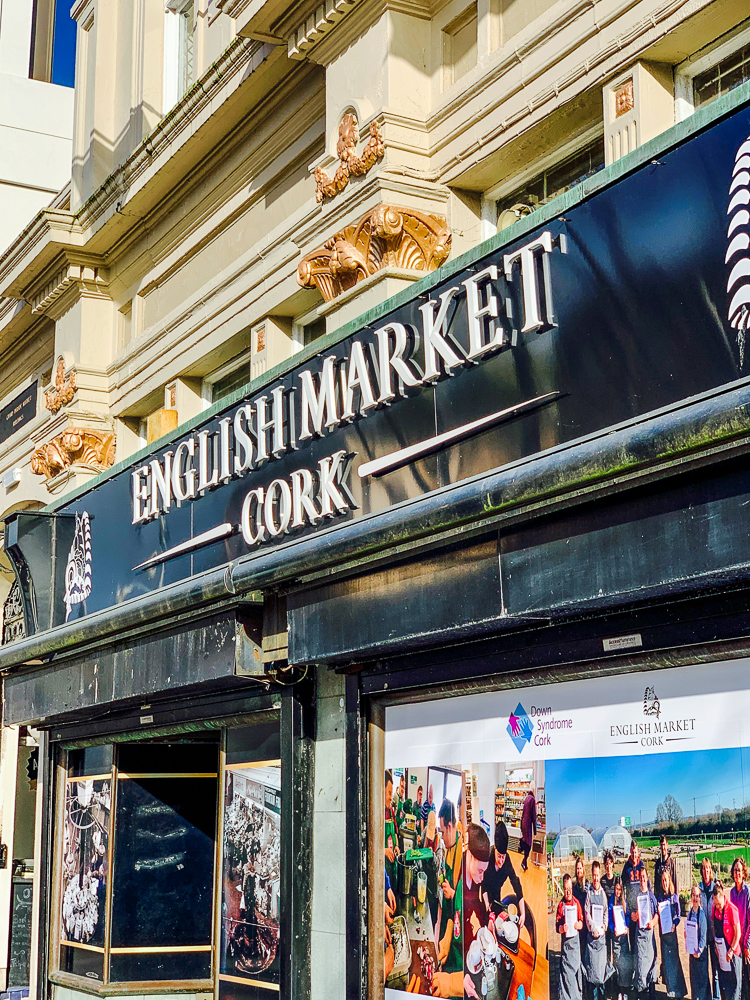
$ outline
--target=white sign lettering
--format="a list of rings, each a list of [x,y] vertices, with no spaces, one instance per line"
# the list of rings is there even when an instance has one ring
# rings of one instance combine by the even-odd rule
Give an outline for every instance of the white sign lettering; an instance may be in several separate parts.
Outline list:
[[[430,384],[463,366],[480,363],[500,350],[516,345],[519,332],[541,331],[553,325],[548,257],[557,245],[564,252],[564,244],[547,231],[524,246],[502,257],[502,267],[492,264],[420,306],[421,329],[394,322],[375,330],[372,343],[354,336],[343,359],[332,354],[318,359],[269,392],[239,406],[234,413],[219,420],[217,428],[196,430],[167,451],[132,472],[132,523],[146,522],[236,478],[243,477],[304,445],[403,397],[408,389]],[[239,527],[247,546],[279,538],[290,531],[357,508],[346,484],[353,456],[338,450],[309,469],[299,469],[262,487],[251,486],[245,497]],[[450,334],[459,310],[464,310],[469,343],[464,347]],[[518,330],[512,315],[510,291],[514,281],[521,310]]]

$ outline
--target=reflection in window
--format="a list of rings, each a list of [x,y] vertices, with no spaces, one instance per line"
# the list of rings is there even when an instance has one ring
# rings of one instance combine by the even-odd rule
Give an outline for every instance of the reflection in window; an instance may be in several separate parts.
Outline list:
[[[604,167],[604,141],[603,136],[596,139],[560,162],[542,172],[525,185],[498,202],[498,230],[505,229],[540,206],[552,200],[600,170]]]
[[[161,982],[211,979],[212,959],[214,878],[218,783],[218,747],[217,740],[177,739],[172,742],[125,743],[114,749],[111,745],[69,752],[62,840],[59,969],[101,983]]]
[[[219,976],[219,1000],[231,1000],[239,995],[251,997],[252,986],[277,993],[280,983],[281,773],[277,726],[271,724],[264,729],[258,726],[228,731],[224,791],[222,882],[223,892]]]
[[[696,76],[693,81],[694,99],[694,107],[707,104],[750,79],[750,45],[746,45],[705,72]]]
[[[195,81],[196,77],[195,66],[195,0],[189,0],[178,10],[179,22],[179,53],[178,60],[179,97],[181,97],[188,91]]]
[[[304,326],[304,345],[305,347],[324,336],[326,332],[326,324],[325,317],[321,317]]]
[[[250,381],[250,377],[249,364],[243,364],[212,384],[211,389],[211,401],[215,402],[236,391],[245,385]]]
[[[32,19],[32,39],[30,69],[29,74],[31,78],[68,87],[74,87],[76,42],[76,22],[69,16],[74,0],[34,0]]]

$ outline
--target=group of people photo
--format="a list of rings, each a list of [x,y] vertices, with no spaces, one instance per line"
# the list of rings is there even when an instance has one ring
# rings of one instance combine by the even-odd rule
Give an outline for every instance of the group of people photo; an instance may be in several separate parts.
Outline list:
[[[700,879],[683,888],[681,901],[677,867],[664,835],[650,874],[635,839],[631,841],[629,857],[616,875],[614,856],[609,850],[586,865],[580,856],[575,860],[574,875],[567,872],[562,876],[562,896],[556,908],[555,927],[560,940],[558,1000],[604,1000],[605,996],[626,1000],[634,995],[654,1000],[658,983],[669,998],[691,997],[695,1000],[741,1000],[750,996],[750,891],[746,883],[747,869],[743,858],[735,858],[731,868],[732,881],[728,886],[714,876],[710,859],[703,858]]]
[[[408,771],[398,775],[395,792],[393,772],[385,771],[384,865],[385,869],[384,920],[384,972],[386,989],[443,997],[468,997],[477,1000],[518,1000],[547,994],[546,923],[542,918],[537,926],[534,911],[541,917],[546,909],[546,858],[531,853],[537,820],[533,793],[526,796],[528,804],[517,830],[500,821],[495,823],[491,838],[485,822],[472,822],[462,792],[473,775],[470,769],[445,769],[442,791],[456,790],[455,798],[437,797],[432,783],[416,788],[413,800],[405,799]],[[484,781],[494,803],[498,778],[495,772]],[[537,962],[542,976],[531,994]]]

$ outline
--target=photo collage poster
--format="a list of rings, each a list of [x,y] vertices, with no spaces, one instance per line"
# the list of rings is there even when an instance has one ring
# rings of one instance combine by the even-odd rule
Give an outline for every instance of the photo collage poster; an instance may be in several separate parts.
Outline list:
[[[61,903],[61,938],[63,942],[104,949],[111,799],[111,779],[91,779],[71,779],[67,780],[65,816],[63,831],[62,896]]]
[[[279,940],[281,824],[281,768],[279,764],[239,764],[226,767],[224,810],[222,882],[223,891],[220,980],[227,984],[251,984],[258,987],[279,988]]]
[[[743,709],[749,660],[735,660],[422,703],[387,708],[384,795],[384,971],[386,1000],[405,993],[498,1000],[572,1000],[601,986],[606,997],[654,988],[658,995],[691,996],[701,993],[701,971],[714,944],[695,954],[699,921],[713,905],[692,892],[704,879],[722,878],[728,903],[733,892],[750,896],[746,881],[750,852],[750,734]]]

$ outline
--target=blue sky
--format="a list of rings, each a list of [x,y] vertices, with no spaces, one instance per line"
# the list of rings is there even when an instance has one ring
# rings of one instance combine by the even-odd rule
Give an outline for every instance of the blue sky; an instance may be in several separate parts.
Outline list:
[[[723,807],[738,808],[750,799],[750,749],[722,749],[718,750],[657,754],[631,757],[578,760],[546,761],[545,768],[546,802],[549,829],[554,830],[577,824],[596,829],[618,823],[622,815],[629,815],[635,824],[653,822],[657,805],[668,793],[676,797],[686,817],[693,814],[693,797],[697,814],[712,812],[718,803]]]

